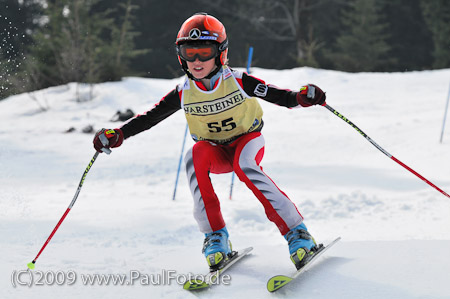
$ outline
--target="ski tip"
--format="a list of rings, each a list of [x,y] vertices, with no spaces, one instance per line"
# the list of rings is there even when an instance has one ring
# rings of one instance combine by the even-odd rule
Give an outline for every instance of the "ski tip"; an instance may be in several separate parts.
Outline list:
[[[291,281],[293,280],[293,278],[286,276],[282,275],[278,275],[273,277],[267,282],[267,288],[269,292],[273,292],[279,289],[287,284]]]
[[[204,280],[195,279],[191,279],[191,280],[186,281],[184,285],[183,284],[183,289],[191,291],[193,290],[197,290],[207,288],[211,285],[207,284]]]

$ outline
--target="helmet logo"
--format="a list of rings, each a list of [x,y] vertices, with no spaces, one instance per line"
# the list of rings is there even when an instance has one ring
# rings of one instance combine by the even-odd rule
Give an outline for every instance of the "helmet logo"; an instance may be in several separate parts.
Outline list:
[[[193,40],[195,40],[199,39],[201,35],[201,31],[197,28],[194,28],[190,30],[189,34],[189,38]]]

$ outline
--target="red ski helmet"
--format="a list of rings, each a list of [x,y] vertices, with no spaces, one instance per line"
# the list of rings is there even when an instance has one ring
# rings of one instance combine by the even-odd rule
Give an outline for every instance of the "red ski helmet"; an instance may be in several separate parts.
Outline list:
[[[180,45],[188,43],[196,44],[207,43],[213,43],[217,44],[218,54],[216,57],[216,64],[219,68],[228,62],[227,54],[228,52],[228,41],[224,25],[216,18],[206,13],[196,13],[185,21],[182,25],[177,35],[176,42],[176,48],[179,62],[186,74],[190,75],[189,70],[188,72],[186,61],[180,56]]]

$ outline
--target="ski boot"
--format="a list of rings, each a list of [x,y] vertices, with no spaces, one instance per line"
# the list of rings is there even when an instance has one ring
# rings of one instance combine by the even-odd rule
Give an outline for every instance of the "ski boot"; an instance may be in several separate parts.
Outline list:
[[[288,232],[284,237],[288,242],[291,261],[293,262],[297,269],[297,270],[301,268],[313,257],[315,252],[318,248],[316,242],[308,232],[306,226],[302,223],[295,227]]]
[[[205,234],[205,238],[202,251],[205,255],[206,259],[211,271],[216,271],[220,269],[224,266],[226,261],[230,258],[232,254],[231,243],[228,239],[229,234],[225,226],[224,228],[210,233]]]

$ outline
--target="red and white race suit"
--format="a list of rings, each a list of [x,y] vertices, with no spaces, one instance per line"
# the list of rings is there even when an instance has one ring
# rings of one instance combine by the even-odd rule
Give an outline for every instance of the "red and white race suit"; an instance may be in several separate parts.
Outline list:
[[[187,153],[185,158],[187,177],[194,200],[194,216],[202,232],[209,233],[223,228],[225,223],[221,213],[219,200],[214,191],[209,175],[210,173],[219,174],[234,171],[239,179],[250,189],[262,204],[269,220],[275,223],[283,235],[304,220],[295,205],[264,172],[260,164],[263,157],[265,142],[261,132],[263,125],[262,117],[263,113],[257,98],[282,106],[290,108],[299,106],[297,99],[298,92],[281,89],[271,85],[266,85],[264,81],[224,66],[220,77],[212,90],[208,90],[200,83],[186,77],[184,84],[180,84],[149,111],[132,119],[121,127],[125,139],[150,128],[180,109],[183,109],[188,123],[191,137],[197,142]]]

